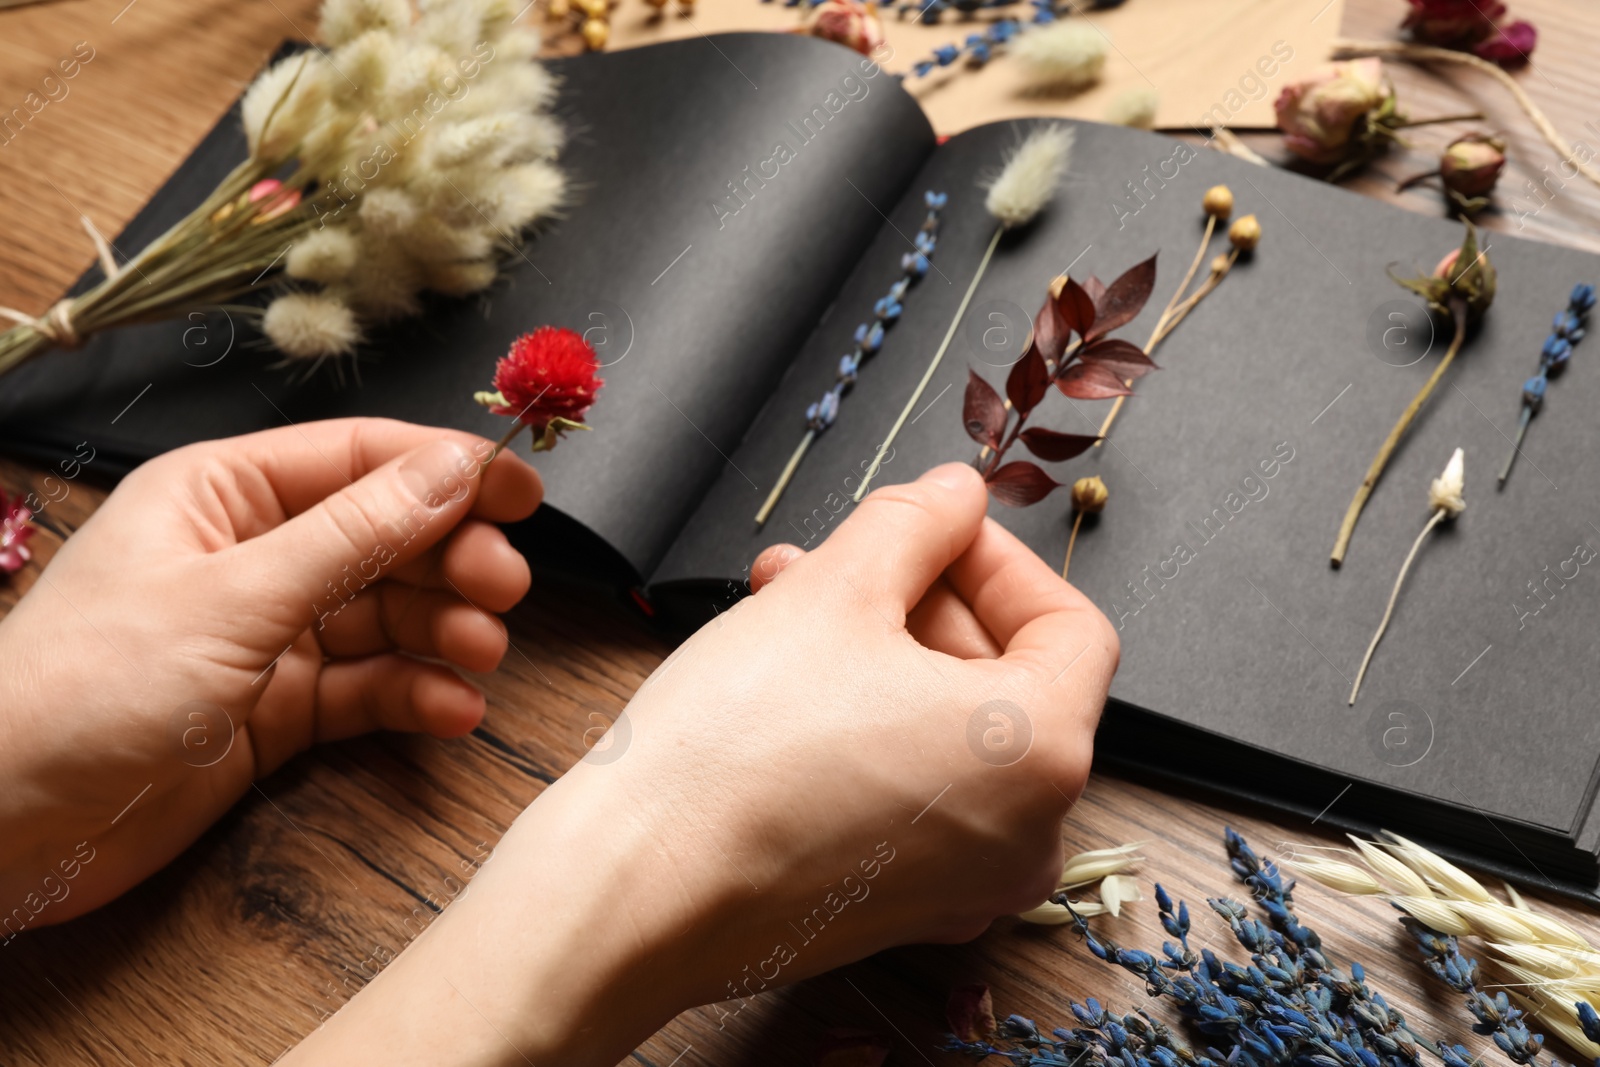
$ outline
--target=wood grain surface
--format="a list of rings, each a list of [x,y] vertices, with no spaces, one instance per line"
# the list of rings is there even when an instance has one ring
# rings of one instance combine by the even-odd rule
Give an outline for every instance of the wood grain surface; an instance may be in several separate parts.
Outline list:
[[[109,907],[64,926],[33,931],[0,949],[0,1064],[268,1064],[350,997],[449,903],[516,814],[583,753],[585,730],[612,718],[668,650],[624,603],[593,589],[542,582],[510,621],[514,648],[499,671],[481,679],[490,705],[484,728],[453,743],[386,735],[319,749],[266,780],[175,864]],[[19,104],[80,41],[94,48],[62,99],[50,101],[0,153],[0,303],[41,312],[92,260],[75,218],[86,211],[105,233],[116,233],[224,110],[279,39],[313,27],[313,0],[58,0],[0,12],[0,115]],[[1124,1010],[1146,1001],[1134,978],[1091,959],[1069,932],[1001,921],[978,942],[957,948],[907,948],[751,1001],[724,1029],[707,1008],[680,1016],[632,1057],[646,1066],[807,1064],[828,1029],[859,1028],[892,1039],[894,1065],[956,1063],[935,1049],[947,989],[967,981],[992,984],[997,1008],[1060,1024],[1068,998],[1093,994]],[[1333,839],[1320,828],[1099,771],[1064,829],[1071,850],[1145,840],[1142,880],[1158,879],[1191,901],[1234,890],[1220,847],[1221,826],[1231,823],[1263,850]],[[1462,1041],[1494,1063],[1504,1062],[1483,1039],[1471,1037],[1457,998],[1423,974],[1386,905],[1342,899],[1311,885],[1300,892],[1301,911],[1339,959],[1357,958],[1423,1033]],[[1569,136],[1600,144],[1600,65],[1600,10],[1586,0],[1515,0],[1516,12],[1542,27],[1537,63],[1519,77]],[[1459,71],[1395,71],[1405,105],[1419,117],[1479,103],[1511,141],[1514,162],[1489,227],[1516,233],[1518,190],[1558,161],[1497,87]],[[1522,223],[1522,233],[1599,248],[1600,190],[1570,182]],[[1422,212],[1441,211],[1435,193],[1392,194],[1393,179],[1426,164],[1423,152],[1394,155],[1351,185]],[[1348,0],[1342,31],[1353,38],[1390,36],[1403,6],[1396,0]],[[104,494],[78,480],[44,517],[66,531],[87,519]],[[1103,928],[1123,944],[1159,944],[1153,905],[1141,902]],[[2,484],[60,497],[41,470],[0,463]],[[1238,959],[1222,924],[1198,908],[1198,941]],[[1599,939],[1594,916],[1534,897]],[[1417,131],[1419,149],[1445,143],[1451,128]],[[36,579],[28,569],[0,599],[7,606]],[[47,562],[57,539],[39,535],[39,563]],[[1271,137],[1251,141],[1276,158]]]

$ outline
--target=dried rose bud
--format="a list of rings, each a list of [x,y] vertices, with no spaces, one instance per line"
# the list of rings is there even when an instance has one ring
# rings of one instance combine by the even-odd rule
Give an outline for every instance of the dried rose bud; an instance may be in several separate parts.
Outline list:
[[[1479,252],[1476,228],[1468,221],[1462,245],[1444,256],[1431,274],[1425,277],[1402,278],[1390,272],[1392,280],[1403,287],[1424,297],[1432,308],[1442,314],[1451,314],[1452,304],[1459,302],[1465,307],[1469,319],[1474,321],[1490,307],[1496,294],[1497,274],[1485,251]]]
[[[1315,164],[1330,164],[1364,160],[1378,154],[1390,139],[1387,130],[1396,120],[1395,97],[1378,58],[1364,58],[1333,63],[1320,68],[1310,79],[1284,87],[1274,106],[1286,148]]]
[[[1071,492],[1074,509],[1080,512],[1091,513],[1099,513],[1104,509],[1109,497],[1109,491],[1102,479],[1098,476],[1088,476],[1076,480],[1073,484]]]
[[[1240,218],[1234,221],[1228,231],[1229,240],[1236,249],[1243,253],[1252,251],[1258,244],[1261,237],[1261,227],[1256,216],[1252,214]]]
[[[1464,198],[1484,197],[1493,190],[1506,162],[1504,141],[1494,136],[1473,132],[1456,139],[1445,150],[1440,159],[1440,176],[1446,187]]]
[[[1203,200],[1203,209],[1207,215],[1220,220],[1226,219],[1231,215],[1234,204],[1234,196],[1226,185],[1217,185],[1209,189],[1205,194]]]
[[[825,0],[818,7],[811,28],[812,35],[844,45],[864,55],[869,55],[884,43],[884,31],[874,5],[862,3],[857,0]]]

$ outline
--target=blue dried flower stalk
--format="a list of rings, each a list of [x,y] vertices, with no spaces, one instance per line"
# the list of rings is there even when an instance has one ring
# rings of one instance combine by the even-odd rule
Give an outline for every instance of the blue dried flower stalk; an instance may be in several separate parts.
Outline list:
[[[1563,372],[1571,356],[1573,347],[1585,334],[1588,312],[1595,306],[1596,294],[1594,286],[1580,283],[1571,292],[1568,305],[1553,320],[1551,332],[1541,348],[1538,372],[1523,384],[1521,399],[1522,406],[1518,430],[1511,451],[1499,476],[1498,487],[1504,488],[1532,417],[1540,410],[1550,380]]]
[[[1198,1052],[1145,1012],[1115,1016],[1093,999],[1069,1005],[1079,1025],[1045,1034],[1031,1021],[1014,1015],[998,1027],[994,1040],[964,1041],[950,1034],[942,1048],[981,1059],[998,1054],[1024,1067],[1421,1067],[1424,1049],[1448,1067],[1473,1067],[1470,1050],[1417,1037],[1401,1014],[1367,985],[1364,967],[1352,960],[1347,973],[1331,963],[1322,950],[1320,936],[1294,916],[1291,883],[1231,829],[1224,833],[1233,874],[1248,888],[1267,921],[1253,920],[1244,904],[1227,898],[1207,899],[1250,955],[1249,965],[1220,960],[1210,949],[1196,954],[1189,945],[1190,921],[1187,907],[1157,885],[1154,892],[1162,926],[1173,941],[1164,942],[1160,956],[1115,944],[1078,917],[1075,924],[1091,953],[1142,978],[1150,996],[1168,998],[1190,1025],[1215,1043]],[[1504,993],[1491,998],[1476,989],[1476,963],[1461,958],[1457,942],[1408,918],[1403,920],[1421,945],[1429,968],[1467,996],[1479,1033],[1487,1035],[1520,1066],[1534,1067],[1544,1038],[1530,1032]],[[1600,1015],[1581,1002],[1577,1010],[1586,1036],[1600,1041]]]
[[[756,525],[763,525],[781,497],[805,453],[816,438],[835,422],[844,396],[855,382],[863,363],[881,349],[887,331],[903,314],[903,300],[909,288],[928,273],[937,244],[940,214],[948,201],[948,194],[930,191],[924,193],[926,216],[912,242],[913,250],[903,254],[900,261],[901,275],[890,287],[886,295],[875,302],[872,319],[857,326],[853,336],[854,349],[840,358],[833,386],[805,410],[806,432],[756,516]]]
[[[1035,11],[1026,22],[1016,17],[1006,17],[990,23],[980,32],[969,34],[961,45],[947,44],[937,49],[928,57],[913,64],[913,77],[924,77],[936,68],[950,66],[965,55],[970,66],[981,67],[1008,42],[1031,27],[1048,25],[1076,10],[1103,10],[1121,6],[1124,0],[1093,0],[1089,3],[1076,5],[1058,0],[1026,0]],[[944,13],[953,9],[968,16],[980,10],[1010,7],[1021,0],[907,0],[896,7],[897,14],[903,18],[912,13],[922,23],[930,25],[939,23]]]

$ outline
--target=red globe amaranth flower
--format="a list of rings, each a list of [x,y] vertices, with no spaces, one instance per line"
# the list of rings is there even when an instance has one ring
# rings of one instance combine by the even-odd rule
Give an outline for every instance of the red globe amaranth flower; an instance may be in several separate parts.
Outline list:
[[[22,501],[21,497],[10,497],[0,489],[0,569],[9,574],[19,571],[31,558],[31,551],[26,544],[36,531],[31,523],[32,512]]]
[[[1517,20],[1506,26],[1497,28],[1493,34],[1476,45],[1472,50],[1479,57],[1504,67],[1516,66],[1527,62],[1537,44],[1537,30],[1532,24],[1524,20]]]
[[[597,374],[598,360],[592,347],[576,332],[569,329],[545,326],[518,338],[497,365],[494,383],[499,395],[489,407],[492,413],[517,417],[521,423],[540,429],[558,418],[580,423],[605,382]]]

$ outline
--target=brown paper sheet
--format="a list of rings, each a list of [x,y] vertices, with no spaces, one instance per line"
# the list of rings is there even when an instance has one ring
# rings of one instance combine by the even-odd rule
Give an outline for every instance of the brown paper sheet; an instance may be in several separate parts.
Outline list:
[[[953,134],[987,122],[1022,117],[1055,116],[1103,120],[1113,99],[1129,89],[1153,89],[1158,97],[1157,128],[1180,130],[1225,123],[1232,128],[1262,128],[1274,126],[1272,103],[1284,84],[1304,77],[1328,56],[1342,18],[1344,0],[1128,0],[1120,8],[1077,15],[1105,35],[1109,43],[1104,71],[1098,84],[1069,97],[1034,93],[1021,65],[1000,57],[978,70],[959,63],[906,83],[940,134]],[[699,0],[692,15],[684,15],[673,0],[662,15],[641,0],[624,0],[612,11],[612,50],[669,40],[736,30],[791,31],[802,24],[802,9],[783,7],[781,0]],[[998,12],[965,19],[951,12],[935,27],[900,18],[888,7],[881,11],[888,41],[883,66],[900,74],[941,45],[961,42]],[[1021,0],[1010,10],[1026,19],[1033,9]],[[744,73],[759,86],[759,71]]]

